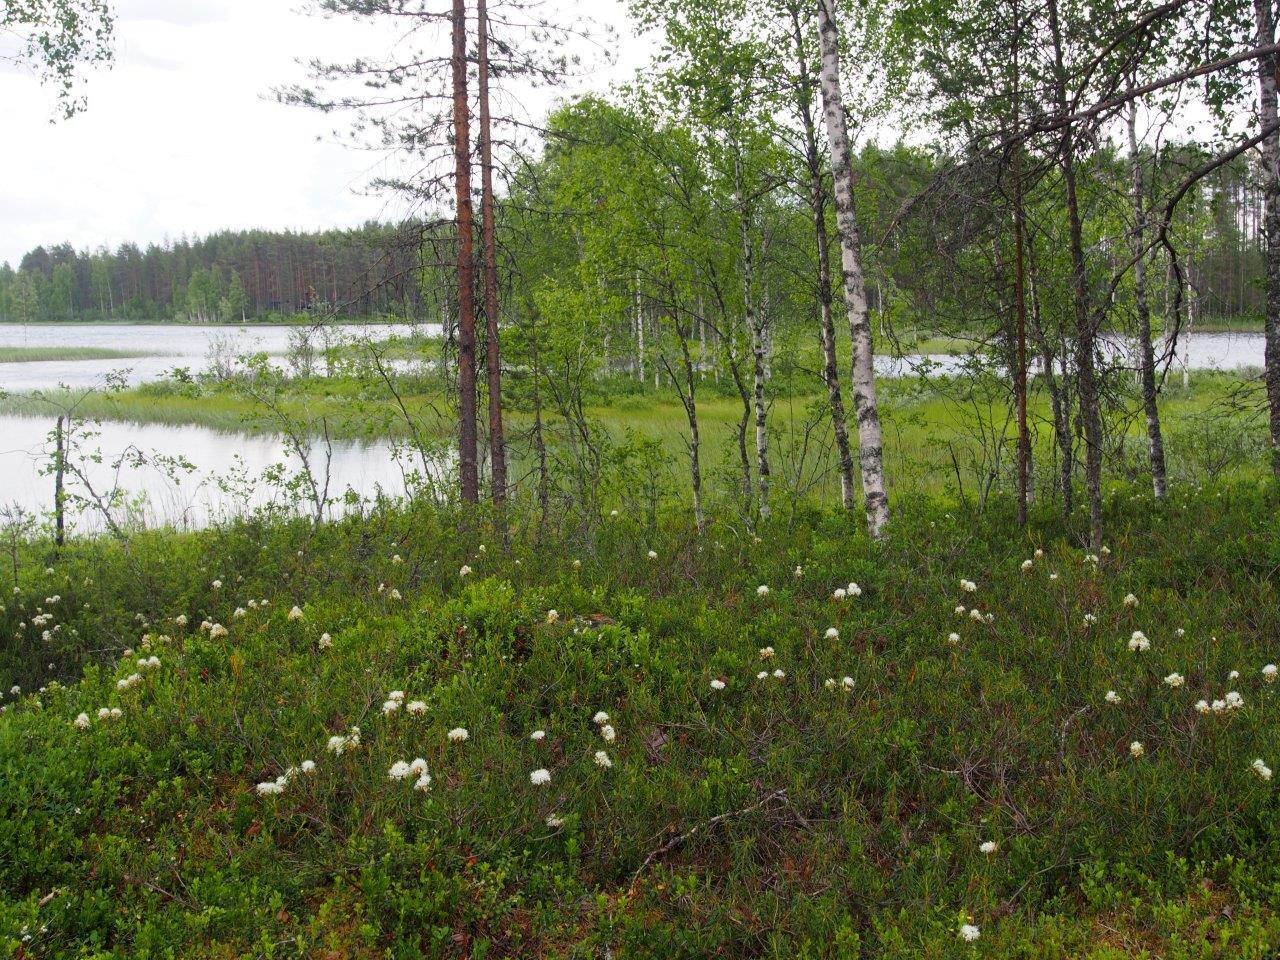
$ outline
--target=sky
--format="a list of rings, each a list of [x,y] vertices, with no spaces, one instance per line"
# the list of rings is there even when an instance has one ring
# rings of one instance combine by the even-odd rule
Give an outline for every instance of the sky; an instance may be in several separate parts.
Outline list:
[[[129,240],[143,245],[227,229],[254,228],[310,230],[357,225],[371,219],[398,221],[404,214],[403,201],[368,193],[369,178],[389,171],[387,158],[341,146],[331,134],[338,119],[273,102],[271,88],[307,78],[298,58],[346,59],[359,53],[384,53],[394,36],[373,27],[307,16],[301,10],[303,0],[117,0],[115,65],[87,75],[88,110],[74,118],[50,123],[58,114],[53,96],[31,72],[0,62],[0,100],[4,134],[0,155],[0,261],[16,264],[31,247],[68,241],[78,248],[112,247]],[[622,0],[555,0],[564,7],[578,7],[618,30],[616,62],[576,81],[576,88],[601,88],[628,77],[647,59],[649,42],[629,35]],[[552,94],[531,94],[530,112],[545,112]]]

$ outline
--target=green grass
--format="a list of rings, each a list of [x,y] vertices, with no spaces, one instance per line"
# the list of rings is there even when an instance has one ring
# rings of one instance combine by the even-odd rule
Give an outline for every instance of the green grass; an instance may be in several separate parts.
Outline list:
[[[0,363],[51,361],[74,361],[108,359],[122,359],[149,356],[163,356],[167,354],[149,351],[127,350],[91,347],[0,347]]]
[[[888,541],[868,543],[855,519],[814,511],[751,533],[726,515],[699,536],[675,516],[622,515],[540,531],[518,503],[508,544],[482,521],[430,509],[384,510],[318,528],[253,520],[195,535],[139,534],[125,551],[110,541],[75,543],[56,559],[37,543],[16,553],[16,595],[6,580],[0,684],[23,684],[0,718],[0,944],[17,956],[613,957],[1267,958],[1280,949],[1278,787],[1250,772],[1254,758],[1280,765],[1280,705],[1260,669],[1280,657],[1280,512],[1276,489],[1252,484],[1181,490],[1159,507],[1125,487],[1108,497],[1108,552],[1092,563],[1046,503],[1022,535],[1003,500],[982,516],[946,503],[899,501]],[[393,762],[425,759],[433,779],[427,792],[387,776]],[[255,791],[307,758],[318,764],[272,797]],[[1193,703],[1241,693],[1242,710],[1201,717]],[[393,690],[427,705],[423,716],[381,709]],[[324,747],[356,725],[361,745],[339,757]],[[853,580],[862,596],[835,602],[831,590]],[[607,743],[592,715],[603,709],[617,737]],[[1146,654],[1125,647],[1134,629],[1152,640]],[[982,929],[971,946],[957,936],[965,921]],[[956,615],[957,604],[991,615],[990,623]]]

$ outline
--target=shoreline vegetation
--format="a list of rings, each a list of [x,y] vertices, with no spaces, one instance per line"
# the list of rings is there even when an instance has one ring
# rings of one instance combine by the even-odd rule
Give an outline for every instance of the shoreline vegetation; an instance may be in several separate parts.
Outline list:
[[[170,353],[133,349],[121,349],[89,347],[37,346],[0,346],[0,363],[103,360],[170,356]]]

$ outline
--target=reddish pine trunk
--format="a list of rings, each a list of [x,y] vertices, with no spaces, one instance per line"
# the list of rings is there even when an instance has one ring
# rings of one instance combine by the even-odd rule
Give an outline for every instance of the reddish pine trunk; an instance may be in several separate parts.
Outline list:
[[[454,108],[453,112],[458,251],[457,272],[458,289],[459,411],[459,471],[462,500],[472,503],[478,503],[475,343],[473,224],[467,78],[465,0],[453,0],[452,19],[452,73]]]

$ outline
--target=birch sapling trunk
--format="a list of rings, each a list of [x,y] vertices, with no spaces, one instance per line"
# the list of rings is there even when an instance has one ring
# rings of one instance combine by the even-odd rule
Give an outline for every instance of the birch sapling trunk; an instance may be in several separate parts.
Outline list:
[[[491,495],[495,505],[504,502],[507,494],[507,472],[501,389],[501,358],[499,328],[496,255],[496,207],[494,195],[491,120],[489,105],[489,74],[487,0],[477,0],[478,36],[478,87],[482,178],[482,257],[487,339],[486,344],[486,364],[488,399]]]
[[[818,0],[818,25],[821,54],[820,82],[825,122],[830,145],[839,238],[841,246],[843,284],[853,348],[852,389],[858,428],[862,482],[869,533],[874,539],[883,536],[889,515],[888,500],[885,489],[882,434],[875,389],[872,336],[860,249],[860,235],[855,211],[851,151],[840,87],[838,32],[835,19],[835,0]]]
[[[1015,276],[1016,354],[1015,390],[1017,406],[1018,443],[1017,448],[1017,518],[1020,526],[1026,527],[1028,516],[1031,453],[1027,414],[1028,379],[1026,337],[1026,283],[1025,216],[1022,175],[1023,144],[1019,141],[1014,146],[1013,166],[1015,231]],[[1013,70],[1013,105],[1015,134],[1020,132],[1020,86],[1019,51],[1021,36],[1021,28],[1018,3],[1014,3],[1015,31],[1012,60]]]
[[[758,492],[758,514],[762,520],[770,516],[769,491],[770,468],[768,459],[767,408],[765,392],[765,358],[766,348],[763,315],[755,301],[754,262],[754,247],[750,233],[751,207],[746,195],[740,149],[735,154],[735,177],[739,203],[742,256],[742,276],[745,318],[751,339],[753,360],[753,390],[752,395]]]
[[[817,291],[820,310],[821,343],[824,363],[823,374],[827,388],[840,474],[841,500],[844,509],[851,510],[854,505],[854,469],[839,373],[833,313],[829,241],[825,219],[826,199],[816,131],[811,106],[812,81],[797,4],[790,11],[798,80],[796,98],[803,131],[809,203],[814,225],[817,260]]]
[[[469,122],[467,87],[466,19],[465,0],[452,0],[452,54],[453,118],[457,231],[458,349],[459,391],[459,474],[462,500],[469,503],[479,503],[477,458],[476,333],[475,329],[473,223]]]
[[[1100,394],[1095,363],[1096,333],[1091,315],[1083,237],[1083,227],[1078,198],[1075,165],[1075,124],[1068,123],[1063,128],[1060,162],[1062,168],[1069,227],[1069,243],[1072,268],[1076,335],[1077,394],[1084,428],[1086,491],[1090,520],[1090,545],[1095,552],[1102,547],[1103,527],[1101,479],[1102,461],[1102,431],[1100,411]],[[1057,107],[1063,117],[1070,115],[1057,0],[1048,0],[1047,7],[1053,46]]]
[[[1266,287],[1264,318],[1265,347],[1264,352],[1264,374],[1269,412],[1269,429],[1272,448],[1272,467],[1276,478],[1280,480],[1280,132],[1274,132],[1261,143],[1263,179],[1263,235],[1265,243]],[[1274,53],[1258,59],[1258,74],[1260,105],[1260,124],[1263,129],[1275,126],[1277,119],[1277,71],[1280,67]],[[1272,45],[1275,41],[1275,24],[1270,0],[1254,0],[1255,20],[1258,46]]]
[[[1136,133],[1137,101],[1133,101],[1128,111],[1127,125],[1131,167],[1132,199],[1135,224],[1132,243],[1135,260],[1133,269],[1134,291],[1140,355],[1140,375],[1143,406],[1147,424],[1150,463],[1154,496],[1162,501],[1167,495],[1167,476],[1161,426],[1157,402],[1155,362],[1147,284],[1146,221],[1144,180]]]

